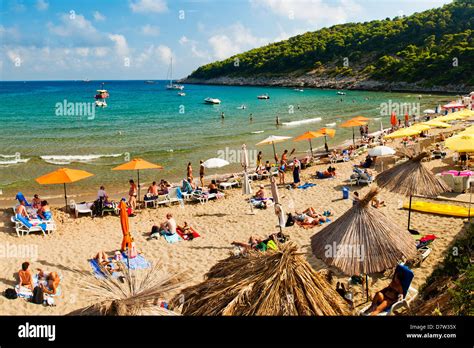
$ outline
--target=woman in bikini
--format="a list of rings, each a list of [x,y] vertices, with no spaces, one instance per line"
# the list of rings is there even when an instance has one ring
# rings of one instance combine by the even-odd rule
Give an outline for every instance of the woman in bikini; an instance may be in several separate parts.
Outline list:
[[[372,301],[371,306],[364,313],[368,315],[375,316],[382,312],[397,302],[401,294],[403,297],[403,289],[402,285],[403,275],[399,272],[394,274],[394,276],[391,282],[387,287],[376,293]]]
[[[129,180],[130,187],[129,192],[129,199],[128,203],[130,207],[131,207],[133,211],[136,209],[137,199],[137,187],[133,179]]]

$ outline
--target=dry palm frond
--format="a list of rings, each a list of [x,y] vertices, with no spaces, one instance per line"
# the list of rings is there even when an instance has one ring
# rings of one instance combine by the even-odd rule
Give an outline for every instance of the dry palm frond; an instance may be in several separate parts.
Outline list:
[[[389,191],[401,194],[406,196],[413,195],[422,195],[431,197],[435,197],[441,193],[450,191],[449,187],[444,181],[437,177],[429,170],[425,166],[421,160],[429,155],[428,153],[424,152],[418,154],[410,153],[407,150],[406,154],[410,159],[407,161],[397,165],[379,174],[375,180],[378,186]]]
[[[416,255],[416,246],[410,234],[396,223],[387,218],[380,210],[373,207],[369,203],[378,193],[377,188],[372,188],[367,195],[340,217],[317,233],[311,239],[312,251],[316,257],[323,260],[327,265],[334,266],[347,275],[355,275],[375,273],[394,267],[400,260],[411,258]]]
[[[206,275],[206,280],[199,284],[185,289],[171,301],[173,305],[183,305],[182,314],[187,315],[207,316],[224,315],[240,316],[267,315],[279,316],[284,315],[350,315],[347,304],[325,279],[312,268],[301,253],[297,252],[297,246],[290,242],[279,244],[279,251],[268,250],[264,253],[253,250],[244,256],[232,256],[217,263]]]
[[[122,281],[111,276],[100,279],[98,279],[91,274],[80,281],[82,290],[86,291],[93,304],[87,307],[69,313],[69,315],[123,316],[150,315],[177,315],[177,314],[160,306],[159,301],[163,299],[166,294],[174,290],[177,290],[180,285],[179,276],[169,276],[161,272],[158,266],[155,266],[150,269],[142,270],[130,270],[126,267],[122,270],[123,276]],[[103,269],[103,274],[108,274],[107,270]]]

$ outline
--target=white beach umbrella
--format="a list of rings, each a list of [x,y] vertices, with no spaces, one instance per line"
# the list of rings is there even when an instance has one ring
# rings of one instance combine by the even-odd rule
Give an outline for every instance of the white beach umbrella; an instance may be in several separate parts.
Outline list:
[[[431,109],[426,109],[422,112],[425,114],[435,114],[436,112],[435,110]]]
[[[270,136],[256,144],[257,145],[270,145],[270,143],[273,147],[274,157],[276,158],[275,142],[276,143],[277,143],[285,141],[292,138],[293,137],[283,136],[278,136],[272,135]]]
[[[202,165],[206,168],[210,169],[215,168],[220,168],[226,166],[230,164],[229,162],[223,159],[219,158],[213,158],[206,160]]]
[[[395,154],[396,151],[392,148],[387,146],[377,146],[373,148],[368,150],[368,152],[369,156],[376,157],[382,156],[391,155]]]
[[[285,214],[283,210],[283,208],[280,202],[279,201],[279,196],[278,189],[275,178],[272,176],[270,179],[272,196],[274,201],[275,213],[277,215],[279,222],[278,224],[280,228],[280,232],[283,228],[285,228],[286,223],[285,218]]]
[[[248,152],[245,144],[242,144],[242,149],[241,164],[244,169],[244,179],[242,187],[244,195],[248,195],[252,194],[252,188],[251,188],[247,170],[249,165]]]

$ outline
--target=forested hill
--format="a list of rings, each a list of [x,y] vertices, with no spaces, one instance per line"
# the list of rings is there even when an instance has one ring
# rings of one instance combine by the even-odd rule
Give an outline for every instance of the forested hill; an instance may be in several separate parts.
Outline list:
[[[231,81],[238,80],[245,83],[246,79],[254,81],[259,80],[280,79],[288,81],[301,78],[301,85],[307,84],[308,78],[316,79],[321,78],[337,80],[358,81],[368,80],[375,81],[414,83],[426,86],[440,86],[450,84],[474,86],[474,47],[473,43],[474,23],[474,5],[472,0],[460,0],[439,8],[429,10],[406,17],[398,17],[361,23],[349,23],[330,27],[296,36],[284,41],[274,43],[233,56],[227,59],[202,66],[192,73],[185,81],[203,83],[215,81],[225,78]]]

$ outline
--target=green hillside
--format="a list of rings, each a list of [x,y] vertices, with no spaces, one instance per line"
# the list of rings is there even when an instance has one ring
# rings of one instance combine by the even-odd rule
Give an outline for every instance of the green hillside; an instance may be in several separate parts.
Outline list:
[[[310,73],[316,76],[333,77],[358,77],[365,79],[388,81],[420,82],[426,86],[452,83],[474,85],[474,47],[473,43],[474,23],[474,1],[463,0],[406,17],[399,17],[360,23],[349,23],[330,27],[296,36],[284,41],[274,43],[239,54],[224,60],[201,66],[188,77],[192,79],[205,80],[221,77],[269,77],[300,76]],[[240,64],[235,66],[236,58]]]

